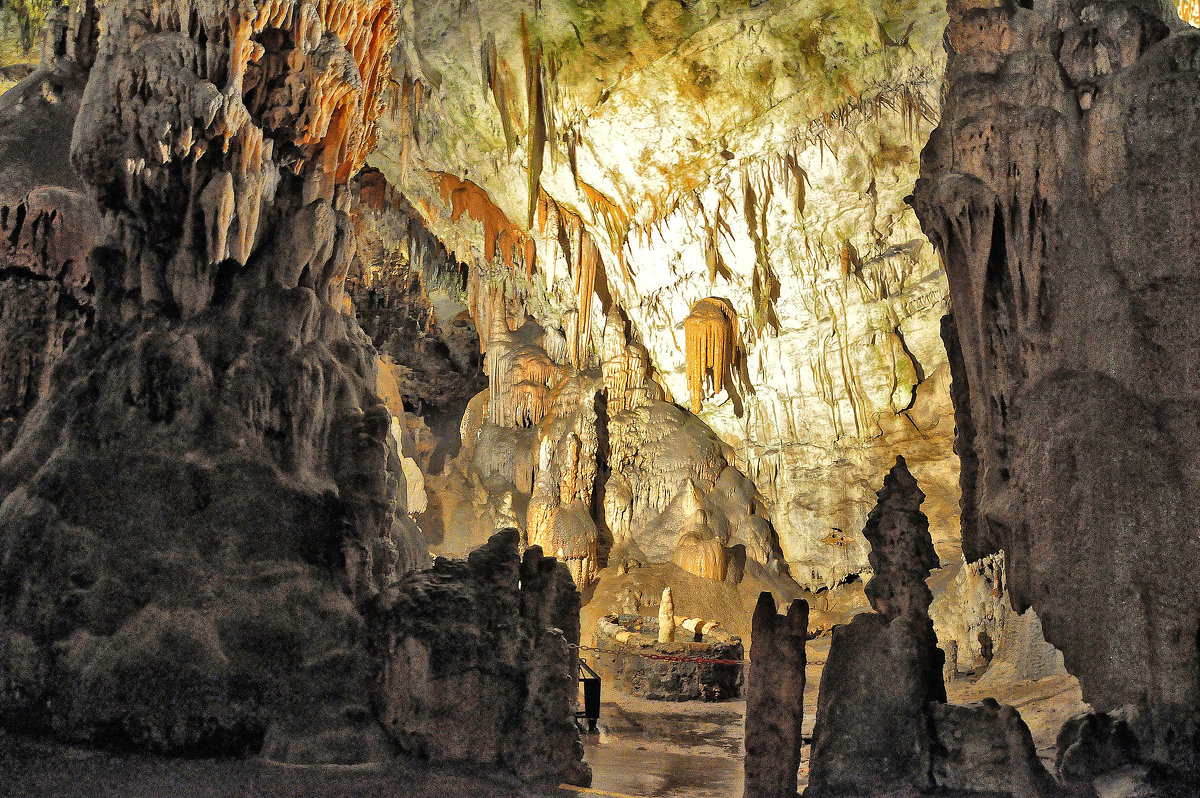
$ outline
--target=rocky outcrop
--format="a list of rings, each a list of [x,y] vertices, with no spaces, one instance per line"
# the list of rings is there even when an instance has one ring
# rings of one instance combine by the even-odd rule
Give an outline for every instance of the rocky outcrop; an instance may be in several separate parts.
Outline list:
[[[51,370],[76,338],[91,324],[94,290],[87,255],[100,239],[102,229],[97,207],[67,162],[71,130],[94,54],[96,21],[94,7],[77,3],[71,11],[62,7],[50,21],[41,65],[0,99],[0,455],[10,448],[21,421],[48,390]]]
[[[437,559],[431,570],[410,574],[384,593],[377,609],[375,644],[384,663],[375,699],[383,725],[402,750],[433,762],[472,764],[498,768],[529,782],[587,784],[590,778],[574,717],[577,696],[580,598],[567,568],[534,547],[519,555],[520,534],[514,528],[502,531],[465,560]]]
[[[355,242],[345,207],[345,185],[372,145],[395,28],[395,9],[388,1],[318,3],[288,0],[162,4],[130,0],[104,3],[94,60],[74,128],[70,160],[103,216],[103,236],[87,260],[95,295],[95,326],[69,349],[0,465],[0,635],[5,638],[3,671],[19,673],[20,692],[1,699],[9,720],[76,739],[124,742],[171,753],[263,749],[268,756],[308,762],[352,762],[386,755],[388,746],[366,703],[375,664],[368,651],[362,607],[402,573],[427,563],[426,543],[405,512],[405,479],[385,408],[374,395],[375,355],[369,341],[338,307]]]
[[[752,658],[746,680],[747,703],[745,737],[745,798],[793,798],[797,793],[797,776],[801,760],[804,692],[807,660],[805,646],[808,636],[808,604],[801,598],[792,602],[785,617],[778,614],[772,594],[765,592],[760,595],[752,620]]]
[[[1055,783],[1038,758],[1029,731],[1015,709],[989,701],[969,706],[947,705],[942,670],[944,661],[928,611],[933,595],[925,582],[937,561],[920,506],[925,497],[900,457],[879,493],[863,535],[872,543],[871,562],[876,574],[866,586],[866,596],[876,612],[857,616],[847,625],[835,627],[820,689],[807,797],[910,794],[938,789],[1014,796],[1049,796],[1057,793]]]
[[[1063,652],[1068,670],[1080,678],[1084,699],[1102,712],[1133,704],[1130,714],[1144,761],[1198,770],[1196,713],[1200,700],[1200,581],[1193,567],[1200,544],[1189,529],[1197,512],[1198,412],[1190,398],[1200,386],[1194,365],[1198,329],[1194,247],[1200,131],[1195,99],[1200,83],[1200,36],[1161,4],[1076,2],[1032,8],[1005,2],[951,2],[950,6],[948,88],[941,124],[927,145],[914,203],[925,229],[945,260],[954,309],[955,413],[969,422],[957,445],[978,467],[964,472],[964,548],[970,559],[1002,549],[1007,553],[1009,591],[1017,612],[1035,608],[1047,639]]]
[[[1053,798],[1064,794],[1039,759],[1029,730],[1014,707],[1001,705],[991,698],[966,706],[939,703],[930,708],[935,742],[932,766],[934,780],[940,788],[947,790],[1010,796],[1014,798]]]

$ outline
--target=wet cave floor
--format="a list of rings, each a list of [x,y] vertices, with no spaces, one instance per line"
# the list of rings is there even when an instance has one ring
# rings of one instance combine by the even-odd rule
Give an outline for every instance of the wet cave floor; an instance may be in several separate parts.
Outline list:
[[[251,760],[171,759],[81,749],[0,733],[0,798],[211,798],[215,796],[266,798],[369,796],[376,798],[523,798],[589,795],[648,798],[741,798],[744,701],[675,703],[651,701],[620,693],[606,683],[598,732],[584,735],[585,757],[595,773],[591,789],[584,791],[561,789],[529,790],[498,783],[485,774],[426,767],[402,761],[375,766],[347,767],[293,767]],[[1076,680],[1066,675],[983,690],[968,676],[948,684],[949,700],[955,703],[969,703],[990,695],[1017,708],[1030,727],[1040,755],[1052,763],[1056,733],[1066,718],[1086,710]],[[805,735],[811,737],[819,682],[831,638],[827,636],[809,642]],[[801,785],[807,783],[807,745],[800,773]]]

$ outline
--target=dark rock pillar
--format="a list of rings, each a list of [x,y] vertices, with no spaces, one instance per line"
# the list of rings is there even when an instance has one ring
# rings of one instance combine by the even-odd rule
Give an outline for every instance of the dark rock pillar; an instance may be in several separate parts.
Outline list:
[[[928,531],[928,521],[919,508],[925,497],[901,457],[886,478],[863,532],[872,547],[870,562],[875,572],[865,591],[876,613],[858,615],[848,624],[835,627],[831,647],[821,681],[807,796],[869,793],[905,785],[920,790],[932,789],[932,728],[925,709],[930,702],[946,702],[942,673],[944,659],[927,612],[932,596],[924,580],[938,563]]]
[[[802,748],[803,697],[806,680],[806,644],[808,624],[808,604],[802,599],[794,599],[786,616],[778,615],[773,594],[761,592],[752,620],[752,652],[746,686],[747,701],[745,737],[745,798],[793,798],[797,792],[797,780]]]
[[[1080,678],[1084,699],[1100,712],[1135,705],[1129,716],[1145,761],[1196,771],[1200,709],[1200,538],[1194,532],[1200,490],[1200,288],[1195,277],[1200,267],[1200,32],[1180,22],[1170,4],[1125,0],[1050,4],[957,0],[949,3],[947,88],[941,121],[924,152],[913,204],[927,234],[945,260],[961,359],[954,398],[960,430],[971,430],[977,464],[964,471],[964,551],[971,557],[1006,551],[1009,588],[1016,611],[1035,608],[1047,640],[1062,650],[1068,670]]]

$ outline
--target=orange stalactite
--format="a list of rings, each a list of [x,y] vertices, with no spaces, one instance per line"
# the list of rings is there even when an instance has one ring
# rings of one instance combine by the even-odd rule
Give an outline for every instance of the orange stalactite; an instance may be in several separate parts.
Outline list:
[[[579,340],[578,350],[580,361],[576,366],[583,369],[591,337],[591,306],[594,295],[598,268],[601,264],[601,258],[599,250],[591,236],[584,232],[582,238],[579,268],[575,276],[575,285],[578,302],[579,324],[578,330]]]
[[[737,317],[730,303],[723,298],[709,297],[696,301],[684,322],[686,346],[686,368],[692,411],[697,414],[702,410],[706,381],[713,392],[721,388],[732,364],[737,340]]]
[[[1178,10],[1182,20],[1195,27],[1200,27],[1200,0],[1181,0],[1178,5]]]
[[[528,235],[510,221],[501,209],[493,203],[485,190],[469,180],[463,180],[447,173],[434,173],[434,177],[438,180],[441,197],[451,208],[451,221],[458,221],[464,213],[484,226],[484,258],[491,261],[498,253],[505,264],[511,270],[522,260],[527,274],[532,275],[535,267],[536,251]]]
[[[594,216],[602,221],[609,237],[612,251],[617,253],[619,263],[627,280],[632,280],[632,274],[623,255],[625,243],[631,227],[631,217],[629,213],[608,197],[580,179],[578,185]]]
[[[544,191],[540,191],[537,206],[537,223],[540,234],[553,241],[567,242],[565,256],[573,277],[577,300],[577,314],[575,334],[569,349],[573,366],[583,368],[591,342],[592,327],[591,320],[591,305],[596,292],[597,275],[603,270],[603,262],[600,250],[579,214],[560,205]]]

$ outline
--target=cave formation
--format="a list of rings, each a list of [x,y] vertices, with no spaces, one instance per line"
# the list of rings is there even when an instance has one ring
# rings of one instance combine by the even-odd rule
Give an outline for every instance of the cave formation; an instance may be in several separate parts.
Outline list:
[[[842,2],[622,0],[72,0],[0,6],[0,786],[20,795],[146,790],[145,761],[182,780],[200,760],[232,791],[244,762],[317,774],[382,773],[406,795],[497,794],[591,785],[605,794],[793,796],[1200,796],[1200,592],[1194,497],[1200,495],[1195,265],[1200,67],[1197,5],[1128,0]],[[599,737],[577,722],[578,686],[593,668],[605,682]],[[128,758],[126,775],[71,769],[97,751]],[[729,769],[690,748],[704,723]]]

